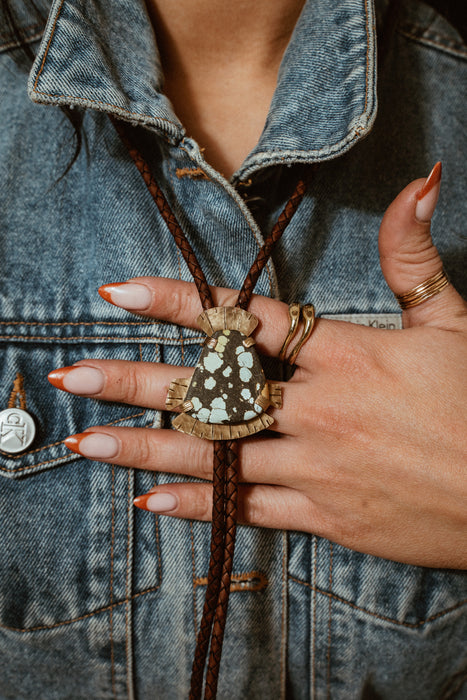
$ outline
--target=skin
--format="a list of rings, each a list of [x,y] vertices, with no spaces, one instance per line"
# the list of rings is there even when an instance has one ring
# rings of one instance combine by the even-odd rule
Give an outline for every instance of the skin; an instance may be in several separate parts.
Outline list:
[[[467,306],[450,284],[439,295],[403,313],[404,330],[392,332],[321,319],[298,357],[295,376],[283,386],[283,409],[273,411],[275,437],[259,436],[241,441],[239,521],[254,525],[312,532],[358,551],[420,566],[467,568],[466,485],[464,474],[467,452],[465,420],[467,337]],[[147,2],[161,45],[162,62],[167,76],[166,89],[189,132],[206,148],[206,159],[228,176],[235,170],[258,139],[275,85],[278,63],[303,3],[258,1],[242,13],[219,0],[203,3],[180,1],[168,13],[166,0]],[[382,270],[393,293],[404,293],[440,271],[442,264],[430,237],[430,222],[416,219],[417,196],[425,180],[411,182],[389,207],[382,222],[379,237]],[[211,480],[212,444],[174,431],[94,426],[88,430],[115,436],[119,448],[111,463]],[[103,389],[91,397],[163,410],[169,381],[191,371],[164,365],[106,360],[88,360],[76,364],[100,369],[104,378]],[[152,303],[137,314],[192,327],[202,309],[194,286],[185,282],[158,278],[138,278],[151,292]],[[287,304],[255,295],[249,308],[261,321],[255,336],[259,352],[276,356],[289,327]],[[175,494],[178,506],[165,515],[182,518],[211,519],[211,484],[183,482],[156,487],[158,492]],[[236,291],[213,289],[216,305],[233,305]],[[253,51],[230,41],[233,26],[246,32],[245,42]],[[229,90],[221,89],[230,50]],[[190,28],[200,21],[211,30],[194,35]],[[240,123],[236,115],[250,113],[249,123]]]
[[[292,32],[304,4],[304,0],[237,0],[231,3],[224,0],[204,0],[200,2],[188,0],[146,0],[149,14],[155,30],[164,76],[164,92],[170,99],[177,115],[190,135],[203,147],[206,160],[227,178],[233,174],[256,144],[263,129],[277,81],[278,69]]]

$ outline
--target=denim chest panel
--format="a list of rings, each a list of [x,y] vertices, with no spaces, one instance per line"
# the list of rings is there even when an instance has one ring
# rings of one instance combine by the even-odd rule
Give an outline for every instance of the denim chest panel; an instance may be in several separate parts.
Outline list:
[[[1,104],[0,161],[0,210],[2,253],[0,261],[0,409],[6,406],[17,372],[23,376],[27,408],[36,419],[39,435],[26,455],[0,455],[0,504],[3,526],[0,536],[1,697],[80,698],[140,697],[183,698],[187,693],[196,627],[200,619],[209,554],[209,526],[134,512],[131,496],[147,491],[154,483],[180,479],[166,474],[138,472],[82,460],[66,451],[62,439],[93,424],[114,423],[156,429],[166,424],[159,412],[77,398],[56,391],[46,383],[46,372],[89,356],[194,365],[199,352],[200,332],[139,318],[104,303],[96,293],[99,285],[142,274],[192,279],[140,178],[104,114],[89,110],[83,122],[88,146],[65,178],[56,182],[70,157],[70,127],[58,109],[30,104],[24,92],[25,77],[4,53],[0,81],[9,102]],[[462,684],[465,578],[460,572],[432,571],[364,556],[314,536],[240,528],[223,664],[230,669],[230,684],[221,678],[220,697],[359,697],[377,691],[381,697],[436,698]],[[458,234],[463,218],[462,165],[449,135],[463,109],[455,88],[462,74],[458,58],[400,35],[380,78],[380,112],[371,136],[344,155],[306,172],[310,191],[258,285],[257,292],[286,300],[313,301],[320,313],[394,312],[398,309],[380,274],[376,245],[379,222],[388,203],[411,178],[425,174],[438,157],[446,163],[442,197],[435,218],[435,236],[452,279],[460,289],[466,284]],[[147,131],[139,134],[154,171],[191,242],[211,283],[239,288],[261,242],[261,234],[238,193],[205,163],[197,145],[187,137],[177,144]],[[257,216],[270,228],[299,173],[293,168],[281,168],[258,185],[265,201]],[[424,86],[406,69],[414,60],[445,92],[430,92],[429,108],[445,126],[434,134],[420,111]],[[198,167],[206,176],[192,177]]]

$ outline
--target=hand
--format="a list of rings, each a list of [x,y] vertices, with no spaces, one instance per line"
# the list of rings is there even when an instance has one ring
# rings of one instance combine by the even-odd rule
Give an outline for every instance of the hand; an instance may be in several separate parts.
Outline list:
[[[255,436],[240,442],[240,470],[239,521],[253,525],[312,532],[355,550],[411,564],[453,568],[467,568],[466,488],[465,469],[467,446],[465,423],[467,332],[467,306],[450,284],[438,295],[403,313],[404,331],[385,331],[336,321],[318,320],[313,335],[300,352],[294,377],[283,385],[283,409],[267,411],[276,419],[272,427],[278,436]],[[65,441],[71,449],[87,457],[130,467],[176,473],[211,480],[212,443],[174,431],[107,427],[94,427]],[[380,229],[381,267],[394,293],[403,293],[440,271],[441,263],[430,237],[430,218],[435,205],[438,185],[417,203],[423,180],[409,184],[387,210]],[[85,396],[163,410],[169,381],[192,371],[173,366],[107,360],[87,360],[51,373],[50,380],[58,388]],[[191,327],[202,310],[194,284],[161,278],[139,278],[122,285],[106,285],[101,294],[115,304],[147,316]],[[210,520],[212,496],[210,483],[182,483],[161,485],[136,501],[148,510],[182,518]],[[254,336],[260,353],[277,356],[289,325],[287,304],[254,295],[249,308],[261,321]],[[216,287],[213,292],[216,305],[234,305],[237,292]]]

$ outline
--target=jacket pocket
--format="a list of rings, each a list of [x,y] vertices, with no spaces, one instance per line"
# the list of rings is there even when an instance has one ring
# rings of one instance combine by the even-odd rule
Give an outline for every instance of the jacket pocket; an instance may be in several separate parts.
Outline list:
[[[153,474],[85,460],[65,447],[64,438],[93,425],[115,425],[155,428],[160,427],[160,413],[142,408],[78,397],[57,390],[48,383],[48,371],[88,358],[158,361],[160,349],[154,329],[143,323],[127,329],[121,324],[112,329],[69,325],[54,330],[46,324],[27,329],[28,336],[15,329],[15,338],[0,337],[0,410],[6,408],[11,396],[16,376],[21,375],[25,408],[34,419],[37,430],[35,440],[25,452],[17,454],[0,453],[0,507],[2,526],[0,530],[0,626],[17,631],[45,630],[98,614],[107,614],[117,605],[123,604],[131,591],[158,587],[160,570],[157,534],[154,530],[154,519],[146,519],[139,534],[152,544],[147,557],[145,580],[131,580],[131,543],[139,515],[134,512],[132,498],[137,489],[151,488]]]

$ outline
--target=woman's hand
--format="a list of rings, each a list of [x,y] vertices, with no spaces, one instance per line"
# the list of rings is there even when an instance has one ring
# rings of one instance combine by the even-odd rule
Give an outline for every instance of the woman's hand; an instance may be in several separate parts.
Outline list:
[[[283,387],[283,409],[267,411],[273,416],[275,436],[258,435],[241,441],[239,521],[254,525],[312,532],[355,550],[403,562],[434,567],[467,568],[466,477],[467,436],[465,426],[467,334],[467,306],[450,284],[438,295],[403,313],[404,330],[391,332],[336,321],[318,320],[312,336],[299,353],[295,375]],[[66,440],[67,446],[86,457],[130,467],[176,473],[211,480],[212,443],[174,431],[107,427],[93,427]],[[381,268],[394,293],[403,293],[440,271],[442,264],[430,238],[430,218],[436,202],[436,186],[422,200],[416,200],[424,181],[415,181],[405,188],[387,210],[380,231]],[[58,388],[85,396],[163,410],[170,380],[192,371],[173,366],[107,360],[87,360],[51,373],[50,380]],[[153,318],[193,327],[201,308],[194,284],[161,278],[139,278],[122,285],[105,285],[102,295],[113,303]],[[212,491],[210,483],[183,483],[159,485],[148,496],[137,499],[146,509],[176,517],[209,520],[211,516]],[[255,336],[259,352],[276,357],[289,327],[287,304],[254,295],[249,308],[261,321]],[[212,290],[216,305],[234,305],[237,292],[218,288]]]

